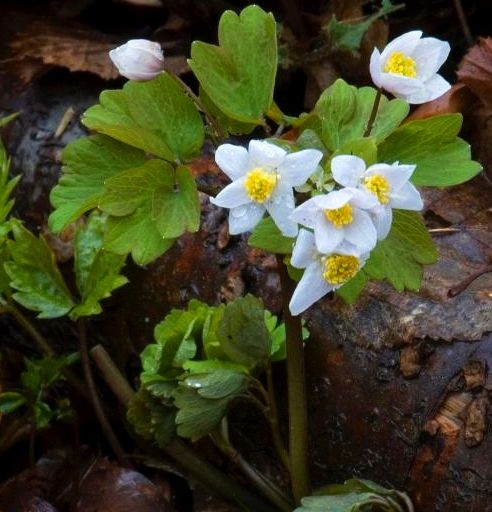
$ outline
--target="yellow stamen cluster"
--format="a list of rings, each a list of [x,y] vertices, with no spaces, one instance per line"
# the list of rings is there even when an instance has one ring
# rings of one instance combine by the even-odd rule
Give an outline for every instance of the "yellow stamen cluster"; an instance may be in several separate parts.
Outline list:
[[[331,285],[339,285],[346,282],[356,275],[360,267],[359,259],[355,256],[351,255],[345,255],[335,254],[327,257],[324,261],[324,267],[323,278]]]
[[[384,72],[396,74],[411,78],[415,78],[417,74],[416,69],[416,64],[415,60],[401,52],[398,51],[391,53],[384,66]]]
[[[339,208],[335,209],[325,209],[324,212],[325,217],[337,228],[341,228],[345,225],[353,223],[353,210],[352,206],[347,202],[345,205]]]
[[[277,176],[273,173],[264,171],[260,166],[248,172],[245,179],[244,184],[248,197],[253,201],[259,203],[263,203],[271,197],[277,183]]]
[[[368,191],[376,196],[381,204],[388,204],[390,200],[389,195],[391,187],[388,181],[384,176],[380,175],[373,175],[364,179],[364,186]]]

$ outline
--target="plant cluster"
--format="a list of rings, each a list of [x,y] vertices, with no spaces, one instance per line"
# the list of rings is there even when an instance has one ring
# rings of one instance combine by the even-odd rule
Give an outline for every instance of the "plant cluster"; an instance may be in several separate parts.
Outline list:
[[[376,87],[354,87],[340,78],[322,93],[313,110],[294,117],[283,113],[273,99],[278,59],[276,24],[274,16],[253,5],[238,14],[227,10],[220,19],[218,45],[195,41],[188,64],[199,83],[198,94],[165,69],[165,59],[156,43],[136,39],[110,52],[121,73],[131,80],[120,90],[102,91],[98,104],[86,110],[81,121],[93,134],[70,143],[63,152],[63,174],[51,193],[50,228],[57,234],[82,217],[74,238],[75,289],[66,283],[45,240],[30,233],[19,220],[8,216],[13,203],[9,196],[17,180],[7,181],[8,161],[2,148],[0,184],[0,301],[6,312],[16,312],[15,302],[49,319],[67,315],[78,322],[103,310],[99,302],[128,281],[121,272],[128,254],[140,266],[156,260],[185,232],[197,232],[200,224],[199,188],[190,167],[208,143],[214,144],[216,164],[232,181],[209,200],[217,206],[227,208],[230,234],[250,233],[249,245],[277,254],[284,307],[282,322],[265,310],[258,299],[249,295],[229,303],[211,306],[194,299],[185,310],[173,310],[155,329],[155,341],[142,352],[141,387],[130,402],[128,416],[138,434],[165,449],[179,436],[194,440],[208,435],[223,451],[240,459],[243,471],[278,510],[314,511],[319,510],[412,510],[407,496],[358,479],[311,494],[308,467],[306,398],[303,374],[303,340],[307,337],[299,315],[329,292],[335,292],[347,302],[355,301],[369,280],[387,280],[397,291],[420,289],[423,265],[435,262],[438,254],[421,216],[423,202],[417,187],[443,187],[459,184],[475,176],[482,167],[471,159],[469,145],[458,136],[462,121],[460,114],[439,115],[416,121],[406,121],[411,104],[427,102],[443,94],[450,86],[437,72],[449,53],[449,44],[414,31],[404,34],[371,55],[370,72]],[[274,446],[292,481],[291,495],[278,489],[235,454],[227,433],[227,413],[235,400],[249,400],[263,412],[271,427]],[[271,363],[286,358],[290,425],[287,444],[279,427],[274,396]],[[348,31],[334,20],[331,31],[348,44]],[[383,2],[383,14],[390,12],[390,2]],[[384,90],[396,97],[387,99]]]

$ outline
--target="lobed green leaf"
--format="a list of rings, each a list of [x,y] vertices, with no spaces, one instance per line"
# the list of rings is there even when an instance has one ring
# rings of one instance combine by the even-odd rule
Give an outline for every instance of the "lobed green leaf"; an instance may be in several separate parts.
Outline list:
[[[49,224],[52,231],[57,233],[85,213],[97,207],[104,188],[105,181],[110,178],[125,170],[143,165],[146,159],[144,152],[112,139],[104,135],[96,135],[75,140],[67,145],[63,152],[62,157],[63,162],[62,175],[58,183],[52,190],[50,196],[51,203],[55,209],[49,217]]]
[[[152,80],[143,82],[128,81],[122,90],[103,91],[100,96],[100,103],[85,112],[82,122],[89,128],[169,161],[187,160],[197,155],[203,145],[204,131],[202,120],[193,102],[173,77],[167,73],[162,73]]]
[[[251,5],[242,10],[239,15],[231,11],[224,12],[219,23],[219,46],[196,41],[192,45],[189,64],[210,101],[228,118],[243,123],[256,125],[264,123],[263,116],[272,106],[277,64],[277,50],[276,27],[273,15],[265,13],[259,6]]]
[[[54,255],[42,236],[37,238],[19,223],[15,221],[12,225],[14,239],[7,242],[12,261],[5,262],[4,267],[11,281],[9,285],[16,290],[13,294],[13,298],[26,308],[39,312],[38,318],[53,318],[61,316],[69,312],[73,305],[71,295],[57,267]]]
[[[391,163],[397,161],[401,164],[416,164],[416,169],[413,174],[411,180],[416,186],[434,186],[441,187],[460,184],[470,179],[480,172],[482,168],[478,162],[471,160],[470,145],[457,136],[462,124],[462,114],[445,114],[407,123],[396,130],[379,146],[379,160]]]

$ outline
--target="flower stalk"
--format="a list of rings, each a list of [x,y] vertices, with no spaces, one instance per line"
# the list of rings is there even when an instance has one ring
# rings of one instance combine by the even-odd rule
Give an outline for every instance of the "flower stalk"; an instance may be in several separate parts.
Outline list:
[[[289,308],[289,303],[296,285],[289,276],[281,255],[277,255],[277,260],[281,285],[282,295],[284,320],[286,333],[287,370],[288,392],[289,427],[289,448],[292,492],[296,503],[300,503],[301,498],[311,494],[311,488],[308,458],[308,423],[304,357],[301,317],[292,315]]]

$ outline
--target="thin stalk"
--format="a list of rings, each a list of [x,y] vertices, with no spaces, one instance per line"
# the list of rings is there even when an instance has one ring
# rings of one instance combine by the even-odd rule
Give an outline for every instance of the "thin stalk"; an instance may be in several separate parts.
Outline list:
[[[272,402],[268,392],[264,388],[262,384],[258,380],[253,378],[251,381],[253,388],[259,391],[264,401],[264,403],[251,393],[239,395],[242,398],[250,402],[257,407],[263,415],[270,427],[273,443],[280,460],[290,474],[290,463],[288,451],[285,448],[279,427],[278,415],[275,401]]]
[[[162,449],[191,475],[199,481],[212,493],[238,504],[249,511],[278,512],[278,510],[271,507],[213,466],[207,462],[199,458],[189,446],[178,438],[175,438]],[[102,346],[97,346],[91,351],[91,355],[98,360],[97,364],[103,378],[115,394],[122,405],[127,406],[129,401],[135,393]]]
[[[89,356],[87,336],[85,321],[81,316],[77,321],[79,336],[79,345],[81,361],[84,374],[92,401],[95,413],[104,434],[118,460],[122,464],[127,463],[127,457],[118,440],[108,420],[100,400],[93,376]]]
[[[46,356],[53,357],[57,355],[55,350],[51,346],[49,342],[42,335],[29,320],[13,303],[10,302],[6,304],[3,304],[3,308],[6,313],[10,314],[32,339],[36,344],[41,352]],[[62,373],[69,382],[78,392],[82,396],[89,398],[86,387],[80,378],[68,368],[63,368]]]
[[[291,483],[294,499],[299,504],[302,497],[311,495],[311,488],[308,459],[308,436],[307,403],[305,376],[304,353],[301,318],[300,316],[291,316],[289,308],[289,303],[296,285],[289,276],[281,254],[277,258],[282,293],[283,311],[283,316],[286,332],[287,373],[288,389],[289,433],[289,443]]]
[[[293,509],[293,503],[275,484],[267,479],[246,461],[230,442],[227,432],[227,426],[225,426],[223,420],[222,428],[210,435],[211,439],[221,452],[229,458],[255,487],[260,490],[263,494],[270,502],[278,507],[282,512],[291,512]]]
[[[370,134],[373,128],[380,102],[382,95],[382,89],[378,88],[370,115],[363,137],[369,137]]]
[[[200,111],[204,114],[207,123],[211,128],[213,133],[210,134],[214,144],[217,145],[217,137],[223,138],[220,127],[216,120],[208,114],[208,112],[200,99],[185,82],[178,77],[178,76],[171,73],[167,73],[184,91],[192,100]]]
[[[51,357],[56,355],[54,350],[49,343],[33,325],[28,318],[24,316],[22,312],[15,307],[12,303],[9,303],[4,305],[5,312],[13,316],[19,325],[30,335],[33,340],[37,345],[41,352],[47,356]]]

